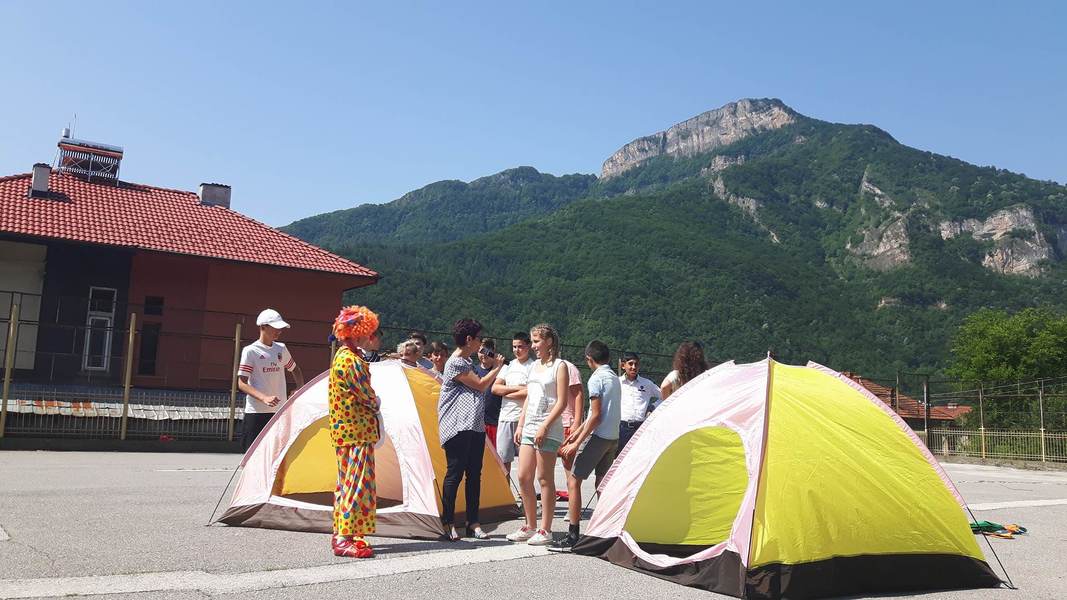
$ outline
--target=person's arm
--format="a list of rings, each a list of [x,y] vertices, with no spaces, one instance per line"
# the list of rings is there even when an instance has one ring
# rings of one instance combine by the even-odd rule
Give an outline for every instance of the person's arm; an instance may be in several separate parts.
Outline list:
[[[492,389],[492,393],[498,396],[512,398],[511,394],[521,391],[523,392],[523,397],[525,397],[525,386],[510,386],[506,384],[506,380],[502,377],[498,377],[493,384]]]
[[[295,385],[295,389],[298,390],[304,386],[305,380],[302,371],[298,365],[294,364],[293,369],[288,372],[292,375]]]
[[[277,405],[281,400],[275,396],[268,396],[255,388],[249,383],[249,377],[244,375],[238,376],[238,389],[242,392],[263,403],[272,407]]]
[[[540,448],[547,434],[548,429],[556,420],[560,418],[566,405],[569,379],[569,372],[564,363],[560,362],[556,370],[555,381],[557,392],[557,400],[537,432],[534,439],[534,444]]]
[[[480,392],[485,392],[494,382],[503,365],[503,359],[499,355],[493,359],[495,363],[493,368],[483,376],[479,377],[472,371],[467,371],[460,374],[453,378],[455,381]]]
[[[592,433],[600,423],[602,418],[601,399],[600,395],[591,395],[589,399],[590,401],[590,410],[588,418],[583,421],[581,425],[577,430],[572,432],[565,445],[561,447],[559,451],[560,455],[569,459],[577,450],[580,446]]]
[[[380,410],[380,402],[375,392],[371,386],[369,373],[366,369],[366,362],[356,359],[353,363],[345,372],[344,381],[354,396],[355,403],[365,406],[375,411]]]
[[[662,390],[657,394],[656,390],[652,390],[650,394],[649,405],[648,413],[650,413],[656,409],[662,402]]]
[[[573,384],[569,386],[569,392],[571,396],[572,410],[573,417],[571,429],[573,431],[577,429],[582,425],[584,418],[584,396],[580,380],[578,384]]]

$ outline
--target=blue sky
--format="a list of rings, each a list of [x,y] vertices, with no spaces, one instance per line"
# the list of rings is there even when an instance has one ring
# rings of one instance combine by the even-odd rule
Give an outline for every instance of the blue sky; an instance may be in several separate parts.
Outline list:
[[[412,3],[277,5],[267,2],[6,2],[0,3],[0,53],[5,93],[0,94],[0,175],[27,172],[35,161],[51,162],[60,131],[77,112],[76,137],[124,146],[122,178],[129,181],[193,191],[202,180],[232,184],[234,209],[273,225],[366,202],[384,202],[438,179],[468,180],[523,164],[551,173],[599,173],[600,163],[623,143],[742,97],[777,97],[805,115],[837,122],[876,124],[905,144],[1046,179],[1067,182],[1067,10],[1064,3],[916,2],[876,3],[664,2]]]

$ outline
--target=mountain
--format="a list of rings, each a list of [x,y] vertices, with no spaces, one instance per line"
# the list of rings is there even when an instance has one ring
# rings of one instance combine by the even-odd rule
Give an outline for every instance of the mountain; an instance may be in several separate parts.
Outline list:
[[[336,246],[348,244],[355,240],[361,242],[396,242],[424,243],[454,240],[487,231],[499,229],[533,216],[549,213],[576,199],[587,195],[597,177],[590,175],[567,175],[559,177],[541,173],[531,167],[518,167],[466,183],[454,180],[435,182],[385,204],[368,204],[302,219],[282,228],[286,232],[320,246]]]
[[[978,167],[953,158],[904,146],[876,126],[828,123],[803,116],[777,100],[741,100],[627,144],[606,161],[601,177],[536,175],[547,189],[569,191],[544,200],[532,194],[521,215],[508,211],[519,186],[504,183],[483,194],[441,194],[435,207],[446,221],[479,210],[494,216],[467,228],[430,226],[428,202],[394,203],[386,210],[393,220],[376,223],[371,219],[324,232],[320,215],[291,225],[292,232],[341,252],[386,274],[377,286],[357,291],[352,300],[382,307],[385,324],[444,330],[458,316],[478,317],[498,336],[543,320],[559,325],[566,342],[580,346],[596,336],[612,346],[668,354],[681,339],[704,339],[714,360],[761,358],[770,348],[785,362],[818,361],[838,369],[891,378],[894,370],[945,367],[950,337],[962,318],[981,307],[1066,306],[1067,188],[991,167]],[[424,222],[398,236],[394,222]],[[668,359],[656,357],[652,371],[666,371]],[[424,197],[441,182],[405,196]],[[434,243],[407,243],[432,238]]]

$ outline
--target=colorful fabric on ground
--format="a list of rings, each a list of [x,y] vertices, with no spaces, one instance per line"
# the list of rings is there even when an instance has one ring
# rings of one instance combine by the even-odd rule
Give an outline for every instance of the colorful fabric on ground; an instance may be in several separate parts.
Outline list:
[[[368,535],[376,532],[376,488],[374,468],[374,451],[372,445],[337,446],[336,451],[338,468],[337,485],[334,496],[334,534],[347,537]]]
[[[329,426],[332,439],[335,447],[378,443],[379,438],[379,426],[377,414],[380,407],[378,398],[371,385],[370,373],[368,364],[363,358],[346,346],[337,351],[330,370],[328,391],[330,419]]]

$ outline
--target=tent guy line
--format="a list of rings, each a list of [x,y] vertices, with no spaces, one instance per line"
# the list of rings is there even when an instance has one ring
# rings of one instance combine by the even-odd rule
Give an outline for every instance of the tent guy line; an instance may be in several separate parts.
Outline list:
[[[118,575],[0,580],[0,599],[33,598],[187,591],[198,591],[208,595],[243,593],[271,589],[286,588],[449,568],[464,565],[504,561],[548,555],[542,548],[508,544],[482,547],[470,550],[451,550],[361,562],[352,562],[311,567],[238,573],[210,573],[203,571],[179,571]]]

